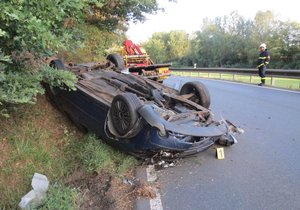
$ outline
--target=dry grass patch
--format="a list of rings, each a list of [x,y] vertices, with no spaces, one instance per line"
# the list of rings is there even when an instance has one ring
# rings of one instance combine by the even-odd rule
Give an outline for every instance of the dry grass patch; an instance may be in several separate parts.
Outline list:
[[[55,109],[44,96],[39,96],[37,104],[20,106],[18,110],[14,111],[10,118],[1,118],[0,125],[0,148],[1,152],[0,165],[0,209],[16,209],[21,197],[31,190],[31,180],[34,173],[37,172],[46,175],[50,182],[50,187],[47,199],[45,203],[40,209],[84,209],[88,207],[100,205],[105,209],[131,209],[132,204],[131,199],[123,196],[124,200],[112,196],[109,192],[117,192],[127,194],[133,189],[130,186],[122,185],[114,180],[121,180],[125,173],[132,170],[138,163],[136,159],[121,152],[117,151],[99,140],[94,135],[81,133],[67,118]],[[126,208],[122,208],[124,203],[126,203]]]

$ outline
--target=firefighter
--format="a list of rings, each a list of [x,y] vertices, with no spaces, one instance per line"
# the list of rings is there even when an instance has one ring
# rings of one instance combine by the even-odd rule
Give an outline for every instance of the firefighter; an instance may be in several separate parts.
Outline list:
[[[270,60],[270,57],[265,43],[262,43],[259,47],[260,52],[258,60],[258,67],[257,65],[259,75],[261,79],[261,83],[257,85],[261,86],[265,85],[265,77],[266,67],[268,64]]]

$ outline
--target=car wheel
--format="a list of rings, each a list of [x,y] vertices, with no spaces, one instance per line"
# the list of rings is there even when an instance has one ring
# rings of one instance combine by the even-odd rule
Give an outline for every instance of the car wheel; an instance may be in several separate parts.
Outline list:
[[[131,93],[126,93],[119,95],[115,96],[112,102],[110,110],[110,114],[113,126],[116,131],[119,135],[123,136],[133,129],[133,128],[139,117],[137,110],[142,104],[140,100],[135,94]]]
[[[56,60],[52,60],[49,65],[51,67],[57,69],[61,69],[61,70],[65,69],[64,65],[62,61],[58,59],[54,59]]]
[[[205,85],[202,83],[198,81],[194,81],[192,82],[188,82],[183,85],[180,91],[180,95],[184,95],[193,93],[195,93],[188,98],[188,99],[206,108],[209,108],[211,102],[210,101],[210,95]]]
[[[46,90],[46,95],[50,100],[52,104],[58,108],[60,108],[62,106],[59,100],[55,99],[55,97],[57,94],[58,93],[56,89],[48,84],[46,83],[44,83],[44,86]],[[52,60],[49,65],[51,68],[59,70],[63,70],[65,69],[64,65],[62,61],[58,59],[54,59],[56,60]]]
[[[125,63],[123,57],[119,54],[110,54],[107,56],[107,60],[108,60],[114,64],[118,70],[123,70],[125,67]]]

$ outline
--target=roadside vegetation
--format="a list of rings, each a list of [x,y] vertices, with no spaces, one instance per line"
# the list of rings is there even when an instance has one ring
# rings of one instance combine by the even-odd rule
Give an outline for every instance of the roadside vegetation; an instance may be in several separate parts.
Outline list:
[[[79,62],[104,60],[110,47],[119,46],[124,40],[129,21],[137,22],[144,21],[146,14],[153,14],[162,10],[155,0],[112,1],[108,0],[67,0],[61,1],[35,0],[27,1],[13,0],[11,1],[1,1],[0,28],[0,192],[0,209],[16,209],[21,197],[29,191],[32,177],[35,172],[41,173],[49,177],[50,187],[47,199],[41,209],[86,209],[90,208],[109,209],[130,209],[130,197],[132,188],[124,186],[122,180],[132,176],[132,170],[139,163],[136,159],[112,148],[91,134],[82,133],[64,116],[51,106],[45,96],[42,82],[46,82],[54,86],[75,90],[76,77],[72,73],[61,71],[52,71],[48,67],[49,60],[55,57],[67,61]],[[229,16],[212,20],[204,20],[202,29],[191,36],[183,31],[174,31],[167,33],[157,33],[144,45],[155,62],[174,62],[174,64],[192,66],[195,62],[199,66],[254,67],[259,43],[266,42],[271,50],[272,59],[270,68],[299,68],[300,49],[298,45],[300,30],[299,23],[278,21],[271,12],[258,12],[254,21],[245,19],[234,12]]]
[[[66,118],[60,113],[55,110],[45,98],[42,82],[46,82],[54,86],[75,90],[76,77],[72,73],[61,71],[51,71],[48,66],[50,59],[55,57],[66,61],[79,62],[104,60],[107,54],[107,49],[114,45],[119,45],[124,39],[129,21],[137,22],[145,20],[145,14],[152,14],[161,10],[156,1],[148,0],[135,0],[126,2],[120,1],[98,0],[56,0],[52,1],[42,0],[21,1],[17,0],[1,1],[0,28],[0,149],[1,153],[0,164],[0,209],[16,209],[21,197],[31,190],[31,179],[35,172],[41,173],[47,176],[50,182],[50,187],[47,199],[41,209],[85,209],[90,208],[107,209],[111,208],[126,209],[132,208],[129,203],[130,199],[127,195],[129,189],[122,185],[123,176],[130,177],[133,169],[137,162],[135,158],[113,149],[91,134],[83,134]],[[121,194],[123,198],[115,198]]]
[[[277,19],[275,15],[270,11],[258,11],[254,19],[246,19],[235,11],[228,15],[211,19],[198,20],[202,27],[192,34],[182,31],[175,31],[154,33],[150,39],[143,44],[148,52],[156,63],[172,62],[173,66],[192,66],[196,63],[198,67],[224,67],[247,68],[257,68],[258,48],[261,43],[266,43],[271,56],[269,68],[276,69],[300,69],[300,23],[289,20],[284,21]]]
[[[75,62],[79,62],[86,59],[90,61],[103,59],[106,55],[104,50],[124,39],[126,29],[129,21],[137,22],[145,20],[145,14],[152,14],[160,10],[156,1],[148,0],[139,1],[135,0],[123,3],[123,1],[91,0],[84,1],[78,0],[66,0],[62,1],[58,0],[52,1],[42,0],[22,1],[15,0],[11,1],[1,1],[0,30],[0,115],[9,116],[6,106],[28,103],[35,103],[37,94],[44,94],[44,91],[39,82],[51,79],[57,79],[69,84],[76,82],[70,75],[60,72],[56,75],[48,74],[44,78],[41,70],[43,65],[47,65],[51,56],[57,57]]]
[[[35,172],[41,173],[47,176],[50,181],[50,187],[47,199],[42,209],[74,209],[82,205],[82,200],[83,194],[78,185],[70,185],[77,180],[89,181],[89,176],[104,173],[106,177],[113,177],[122,178],[134,168],[138,162],[135,158],[124,153],[115,150],[91,134],[82,133],[64,116],[53,107],[44,96],[38,96],[38,102],[34,105],[24,105],[8,118],[1,117],[0,144],[1,155],[0,166],[0,209],[12,209],[17,207],[21,197],[29,191],[32,177]],[[80,176],[71,178],[75,174],[80,172]]]

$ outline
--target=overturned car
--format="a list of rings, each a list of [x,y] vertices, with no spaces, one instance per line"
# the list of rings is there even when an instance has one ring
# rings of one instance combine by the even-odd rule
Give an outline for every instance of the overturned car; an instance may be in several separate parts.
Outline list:
[[[54,71],[66,70],[71,71],[77,75],[79,79],[76,85],[77,91],[69,91],[53,87],[46,85],[46,90],[48,95],[65,114],[80,127],[94,133],[99,137],[108,143],[126,152],[142,157],[153,155],[163,151],[174,154],[176,156],[184,156],[194,154],[204,150],[217,143],[222,145],[229,146],[236,142],[231,130],[237,128],[232,124],[226,120],[214,121],[212,112],[209,110],[210,102],[210,96],[208,90],[200,81],[188,82],[178,91],[151,80],[137,76],[121,73],[122,69],[118,69],[109,60],[105,63],[65,64],[59,60],[52,60],[50,64]]]

